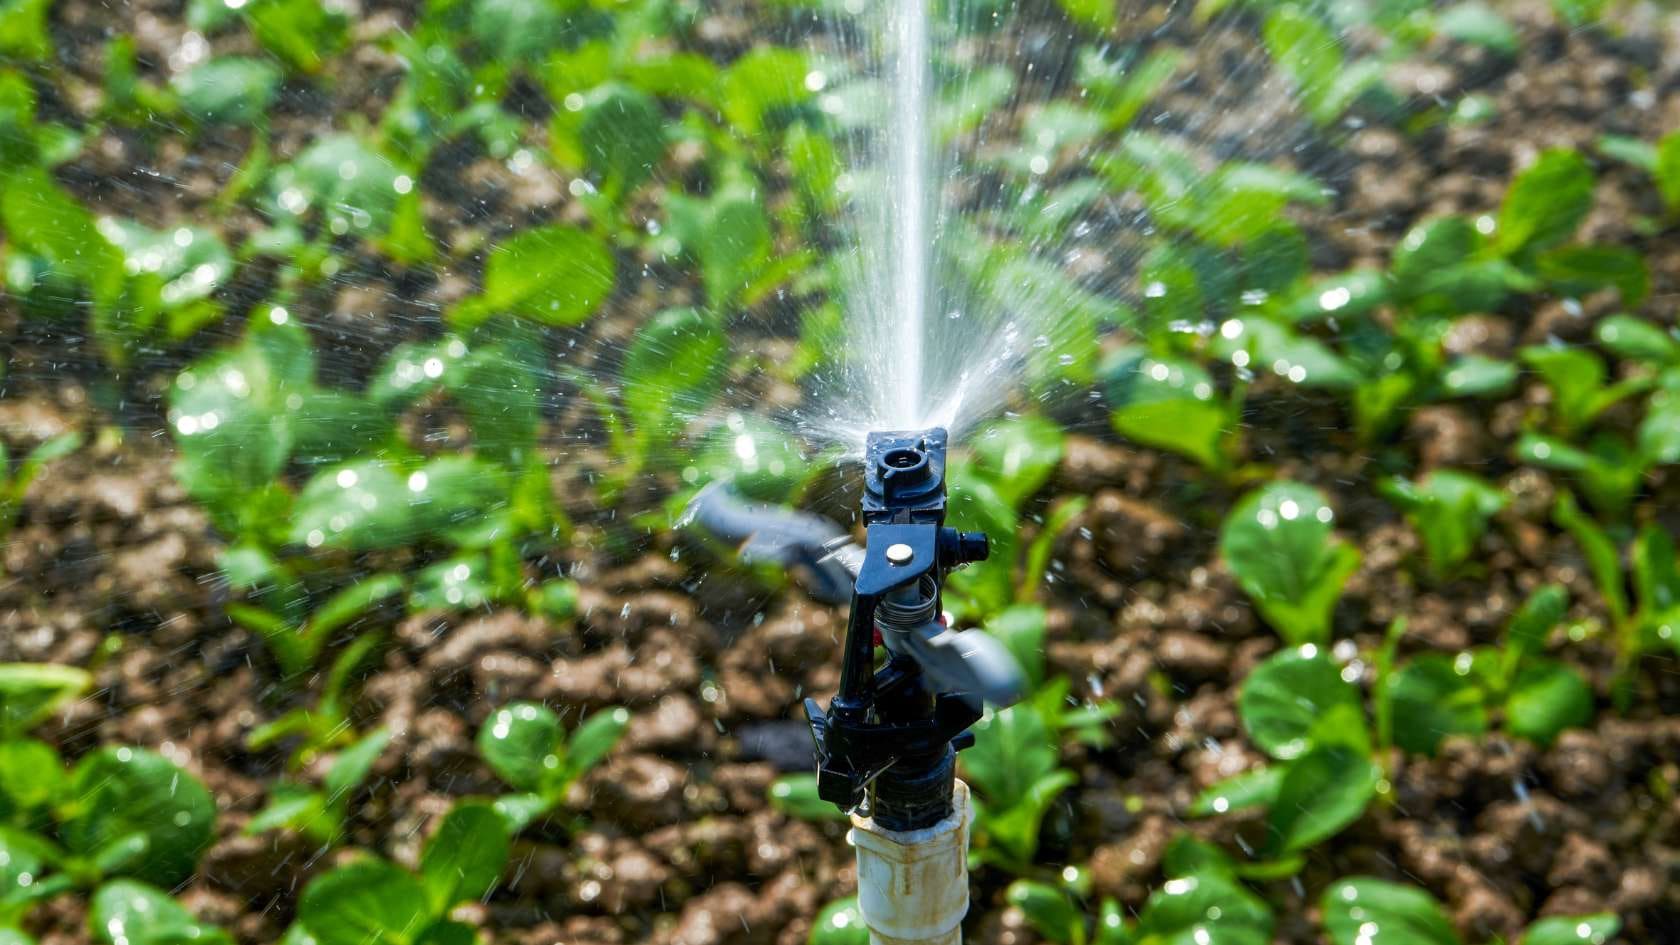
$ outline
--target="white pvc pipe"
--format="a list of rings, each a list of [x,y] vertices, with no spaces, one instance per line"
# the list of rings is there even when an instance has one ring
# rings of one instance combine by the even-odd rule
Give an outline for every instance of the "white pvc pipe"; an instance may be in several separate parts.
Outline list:
[[[854,813],[848,838],[857,851],[859,907],[870,934],[871,945],[961,945],[961,923],[970,905],[967,866],[970,827],[973,815],[965,783],[955,781],[952,814],[932,827],[913,831],[894,831],[879,827],[870,819]]]

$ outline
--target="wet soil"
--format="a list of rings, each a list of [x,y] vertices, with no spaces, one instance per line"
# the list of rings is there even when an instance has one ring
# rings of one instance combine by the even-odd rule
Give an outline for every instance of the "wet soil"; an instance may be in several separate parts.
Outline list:
[[[411,862],[429,824],[456,799],[498,790],[471,741],[488,712],[511,699],[541,699],[570,713],[624,704],[635,717],[623,745],[569,796],[563,813],[522,837],[502,888],[463,914],[499,945],[796,945],[823,903],[852,891],[856,879],[841,827],[791,820],[766,805],[768,783],[807,762],[800,698],[833,693],[844,615],[722,567],[702,571],[664,535],[633,534],[589,503],[588,472],[611,464],[578,439],[595,421],[574,407],[553,423],[556,496],[580,524],[578,540],[553,552],[581,585],[578,619],[559,624],[508,611],[377,618],[386,643],[352,688],[354,725],[388,725],[394,741],[351,809],[348,845]],[[220,833],[182,900],[248,945],[276,942],[310,876],[344,857],[289,834],[240,835],[287,762],[284,748],[250,751],[248,733],[312,696],[284,684],[258,641],[227,618],[214,529],[173,480],[158,398],[171,371],[222,337],[217,333],[136,363],[115,400],[92,351],[30,326],[0,297],[9,357],[0,433],[14,454],[63,430],[84,430],[92,443],[32,487],[0,569],[0,661],[64,662],[93,668],[98,688],[42,732],[71,756],[110,742],[155,747],[199,775],[217,796]],[[1251,668],[1279,645],[1217,560],[1214,529],[1236,494],[1172,457],[1115,442],[1072,413],[1080,429],[1039,504],[1073,493],[1092,501],[1055,543],[1049,667],[1073,680],[1075,698],[1108,697],[1123,706],[1106,749],[1066,746],[1064,761],[1081,775],[1047,820],[1041,853],[1048,865],[1088,864],[1095,890],[1137,910],[1159,882],[1166,843],[1184,829],[1239,851],[1264,835],[1252,816],[1193,822],[1184,813],[1198,790],[1262,761],[1238,725],[1233,694]],[[1609,910],[1623,917],[1625,943],[1680,942],[1680,664],[1655,656],[1639,665],[1631,707],[1618,713],[1608,699],[1614,652],[1598,637],[1554,648],[1593,679],[1598,721],[1545,749],[1501,737],[1449,742],[1437,758],[1396,758],[1390,791],[1353,828],[1313,850],[1299,879],[1261,888],[1279,910],[1279,942],[1316,942],[1315,902],[1328,881],[1356,872],[1411,880],[1440,897],[1467,940],[1512,939],[1536,916]],[[1244,436],[1251,460],[1327,490],[1365,560],[1337,614],[1336,638],[1368,653],[1396,615],[1409,618],[1402,654],[1491,643],[1525,594],[1548,581],[1569,587],[1575,619],[1605,618],[1581,552],[1548,519],[1555,481],[1508,462],[1515,433],[1541,393],[1527,388],[1502,405],[1421,409],[1375,452],[1354,447],[1343,408],[1259,383]],[[1321,133],[1291,126],[1305,165],[1338,185],[1338,205],[1308,222],[1327,269],[1382,261],[1411,223],[1434,214],[1493,212],[1511,173],[1549,145],[1592,149],[1598,135],[1680,127],[1680,34],[1635,13],[1619,30],[1564,28],[1542,6],[1512,6],[1524,47],[1514,60],[1439,41],[1389,76],[1414,115],[1471,90],[1492,98],[1496,117],[1475,127],[1438,122],[1406,135],[1379,123]],[[208,142],[188,156],[134,130],[107,131],[61,177],[87,201],[153,223],[200,218],[243,153],[244,141]],[[326,283],[295,307],[350,374],[405,337],[436,331],[436,312],[471,289],[467,270],[392,272],[370,262]],[[1389,470],[1472,465],[1517,496],[1482,541],[1472,573],[1441,585],[1420,577],[1417,538],[1370,487]],[[450,202],[428,207],[429,223],[447,246],[471,245],[487,229],[568,214],[564,190],[470,154],[429,170]],[[67,0],[54,6],[55,36],[73,55],[60,105],[71,116],[99,78],[97,46],[108,27],[130,32],[153,78],[182,43],[177,4],[148,0],[117,20],[107,6]],[[1680,293],[1680,240],[1636,223],[1657,214],[1654,191],[1638,171],[1603,160],[1591,239],[1640,247],[1653,269],[1645,314],[1669,322]],[[319,115],[359,112],[374,120],[398,66],[369,51],[326,92],[291,88],[273,117],[276,153],[293,153],[320,131]],[[1581,340],[1596,309],[1543,299],[1530,310],[1500,312],[1464,329],[1463,349],[1496,352],[1548,337]],[[669,283],[622,291],[598,323],[554,344],[602,358],[646,312],[673,299]],[[1009,876],[980,870],[968,930],[974,942],[1025,945],[1037,940],[1001,897]],[[70,895],[31,918],[44,945],[87,943],[83,903]],[[1211,81],[1193,77],[1158,109],[1198,115]],[[369,6],[358,32],[373,35],[411,23],[412,10]],[[260,279],[227,292],[236,313],[266,295]],[[1661,471],[1647,485],[1659,509],[1677,488]],[[706,42],[737,46],[726,9]],[[1152,36],[1189,36],[1190,26],[1168,18]],[[650,507],[672,484],[653,480],[640,493]],[[1196,46],[1211,77],[1220,44]],[[229,240],[257,224],[234,214]],[[237,52],[240,39],[213,38],[217,52]]]

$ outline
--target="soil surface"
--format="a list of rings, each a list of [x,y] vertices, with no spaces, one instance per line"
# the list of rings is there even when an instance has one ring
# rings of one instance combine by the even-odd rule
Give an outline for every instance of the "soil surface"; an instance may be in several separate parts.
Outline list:
[[[769,782],[808,763],[801,698],[833,694],[845,614],[679,550],[670,534],[645,534],[579,499],[585,477],[613,461],[590,444],[593,415],[568,405],[551,422],[555,493],[579,525],[579,538],[556,554],[581,587],[580,617],[563,625],[512,613],[372,615],[357,629],[386,628],[388,644],[352,690],[356,726],[389,725],[394,741],[352,809],[349,844],[412,863],[433,820],[456,799],[499,790],[471,742],[485,716],[510,699],[542,700],[571,712],[624,704],[635,719],[620,749],[575,788],[565,813],[522,837],[502,889],[465,913],[496,945],[797,945],[822,904],[853,891],[856,878],[841,826],[793,821],[766,804]],[[226,617],[215,529],[175,482],[159,398],[172,372],[226,335],[143,357],[114,379],[77,338],[27,322],[0,297],[8,360],[0,433],[13,455],[61,431],[84,430],[91,443],[34,484],[2,555],[0,659],[91,666],[98,689],[42,731],[72,757],[107,742],[154,747],[202,777],[219,802],[219,836],[182,900],[248,945],[276,942],[310,877],[344,857],[289,834],[241,835],[286,763],[285,750],[248,750],[248,733],[312,697],[284,686],[259,641]],[[1136,911],[1159,882],[1167,842],[1184,829],[1236,851],[1258,843],[1265,825],[1253,816],[1190,821],[1184,813],[1200,789],[1261,762],[1234,711],[1238,682],[1278,645],[1217,558],[1216,527],[1235,497],[1177,458],[1119,443],[1078,408],[1057,408],[1079,432],[1036,508],[1073,493],[1091,502],[1055,541],[1049,668],[1072,679],[1074,697],[1117,700],[1111,748],[1064,747],[1064,760],[1081,778],[1047,817],[1040,861],[1089,866],[1095,890]],[[1568,732],[1549,750],[1500,736],[1449,743],[1437,758],[1398,758],[1390,791],[1349,830],[1313,850],[1299,878],[1259,887],[1279,912],[1278,942],[1317,943],[1316,902],[1326,883],[1354,872],[1414,881],[1442,900],[1467,941],[1512,940],[1537,916],[1616,911],[1625,943],[1680,942],[1680,665],[1656,656],[1640,664],[1630,708],[1610,706],[1610,644],[1596,638],[1555,648],[1592,678],[1601,709],[1593,728]],[[1335,638],[1368,653],[1397,614],[1410,619],[1401,654],[1492,643],[1526,593],[1550,581],[1569,588],[1576,619],[1605,617],[1582,554],[1549,520],[1557,482],[1508,460],[1522,420],[1545,396],[1537,382],[1485,410],[1446,405],[1419,410],[1375,455],[1356,448],[1344,409],[1262,381],[1252,393],[1245,435],[1249,458],[1326,490],[1365,561],[1338,610]],[[1515,59],[1444,41],[1391,70],[1390,83],[1413,100],[1477,92],[1493,99],[1494,119],[1403,134],[1379,123],[1322,136],[1295,125],[1301,163],[1339,189],[1337,205],[1309,220],[1321,269],[1381,263],[1410,224],[1434,214],[1495,211],[1509,177],[1544,147],[1570,145],[1590,154],[1597,137],[1680,127],[1680,29],[1634,12],[1620,29],[1568,29],[1541,5],[1511,7],[1523,44]],[[135,130],[105,131],[60,178],[89,204],[152,223],[201,218],[245,150],[241,140],[181,142]],[[436,330],[438,310],[472,289],[470,272],[392,272],[370,259],[350,266],[298,304],[332,373],[358,377],[396,342]],[[1473,468],[1516,496],[1483,540],[1472,575],[1441,586],[1414,578],[1418,539],[1372,486],[1396,466]],[[426,172],[432,232],[451,246],[513,223],[575,215],[562,182],[469,154],[441,156]],[[100,46],[108,28],[134,34],[143,67],[157,73],[182,42],[178,4],[149,0],[126,7],[67,0],[54,5],[54,34],[66,61],[64,114],[77,115],[76,87],[100,82]],[[1680,297],[1680,241],[1633,225],[1656,212],[1655,191],[1638,170],[1604,160],[1590,238],[1640,247],[1653,271],[1647,314],[1669,321]],[[364,43],[329,92],[289,87],[272,119],[276,154],[295,153],[329,115],[377,115],[401,68]],[[1505,354],[1524,342],[1586,339],[1599,302],[1540,301],[1530,310],[1490,315],[1459,341],[1463,350]],[[676,276],[620,291],[603,318],[552,344],[604,359],[646,312],[697,290]],[[1037,941],[1001,896],[1010,876],[978,870],[967,940],[1007,945]],[[1162,114],[1205,115],[1221,44],[1254,32],[1239,22],[1193,48],[1209,68],[1154,107]],[[84,903],[70,895],[38,910],[31,922],[44,945],[87,943]],[[413,21],[407,6],[365,3],[357,30],[372,36]],[[271,289],[259,272],[225,290],[230,311],[241,311]],[[1645,506],[1670,519],[1680,485],[1657,471]],[[800,395],[761,377],[746,384],[760,402],[790,403]],[[651,507],[674,483],[650,480],[629,501]],[[220,225],[230,240],[258,226],[240,210]],[[1200,36],[1189,22],[1166,21],[1163,42]],[[728,9],[718,12],[719,48],[731,46]]]

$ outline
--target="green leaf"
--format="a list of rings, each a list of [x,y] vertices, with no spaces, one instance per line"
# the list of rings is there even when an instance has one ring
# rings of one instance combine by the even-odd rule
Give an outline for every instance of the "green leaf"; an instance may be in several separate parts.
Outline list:
[[[45,61],[53,56],[53,48],[47,22],[53,0],[3,0],[0,4],[0,58],[15,58],[27,61]]]
[[[1258,370],[1266,370],[1303,387],[1346,391],[1358,385],[1360,378],[1354,368],[1322,342],[1265,318],[1230,318],[1222,323],[1211,347],[1215,353],[1238,364],[1254,364]]]
[[[46,743],[21,737],[14,737],[0,741],[0,821],[29,823],[33,820],[28,815],[49,805],[62,797],[66,776],[62,762],[56,750]]]
[[[1304,108],[1318,125],[1328,125],[1335,121],[1353,102],[1381,78],[1374,64],[1366,61],[1345,65],[1340,43],[1330,29],[1314,15],[1292,3],[1274,8],[1268,15],[1263,26],[1264,42],[1275,64],[1295,85]]]
[[[807,945],[869,945],[869,934],[856,899],[855,895],[828,904],[821,910],[813,924]]]
[[[1325,891],[1321,904],[1324,924],[1334,945],[1461,945],[1460,940],[1440,906],[1428,893],[1413,887],[1366,877],[1354,877],[1338,881]]]
[[[1065,433],[1059,424],[1040,415],[1032,414],[989,424],[971,438],[975,471],[990,478],[994,487],[1005,501],[1015,506],[1038,491],[1049,479],[1062,458]]]
[[[550,788],[551,793],[585,774],[603,760],[619,742],[628,726],[630,715],[622,706],[596,711],[577,726],[567,742],[563,781],[551,783]]]
[[[1591,207],[1594,175],[1586,160],[1572,149],[1552,149],[1542,153],[1538,160],[1515,178],[1507,191],[1499,213],[1494,245],[1502,255],[1510,255],[1526,249],[1544,249],[1567,240],[1576,230]]]
[[[1626,617],[1628,610],[1620,555],[1615,545],[1599,525],[1581,512],[1572,495],[1566,492],[1559,495],[1553,514],[1554,520],[1575,539],[1586,559],[1607,609],[1615,623],[1620,624]]]
[[[1409,298],[1421,295],[1425,285],[1439,273],[1466,262],[1481,247],[1481,236],[1469,219],[1459,216],[1449,216],[1420,223],[1407,232],[1394,251],[1391,270],[1398,291]]]
[[[17,929],[5,928],[0,928],[0,945],[37,945],[36,940]]]
[[[281,71],[267,60],[238,56],[223,56],[206,61],[178,75],[172,81],[172,86],[184,110],[196,121],[202,124],[250,125],[263,121],[280,85]]]
[[[1511,389],[1518,377],[1517,367],[1509,362],[1497,360],[1479,355],[1466,355],[1453,360],[1441,376],[1441,388],[1448,397],[1488,397],[1502,395]]]
[[[1518,941],[1518,945],[1600,945],[1611,940],[1621,930],[1621,920],[1614,913],[1602,913],[1594,915],[1574,916],[1557,916],[1541,919],[1530,925]]]
[[[344,799],[362,783],[389,743],[391,734],[386,728],[381,727],[369,733],[339,752],[323,778],[322,787],[329,800],[337,802]]]
[[[507,783],[520,790],[535,790],[541,786],[549,771],[559,770],[564,734],[558,716],[544,706],[522,702],[500,708],[485,722],[478,735],[478,747],[487,764]]]
[[[141,748],[106,747],[83,757],[72,772],[69,800],[60,832],[69,851],[82,856],[102,856],[115,847],[131,845],[140,852],[123,871],[161,884],[173,885],[191,874],[212,838],[216,804],[200,781],[159,754]]]
[[[630,344],[622,370],[624,406],[639,436],[646,438],[668,437],[681,422],[705,410],[724,378],[729,339],[718,326],[695,309],[670,309],[658,314],[640,330]]]
[[[1312,732],[1320,718],[1339,706],[1347,706],[1359,711],[1361,704],[1358,688],[1342,678],[1340,669],[1313,645],[1276,653],[1258,666],[1244,682],[1238,701],[1240,715],[1246,730],[1255,744],[1268,754],[1280,760],[1292,760],[1305,754],[1313,747]]]
[[[522,231],[494,247],[486,265],[483,294],[457,307],[450,315],[457,325],[468,328],[488,316],[501,313],[522,316],[547,325],[565,327],[585,322],[611,293],[616,280],[614,257],[603,238],[567,225],[551,225]]]
[[[1198,945],[1267,945],[1272,941],[1273,915],[1266,903],[1228,876],[1212,871],[1171,879],[1150,897],[1139,917],[1137,931],[1138,941],[1150,945],[1178,945],[1183,942]]]
[[[1029,704],[1019,704],[990,714],[974,726],[975,744],[959,756],[965,779],[979,791],[990,811],[1003,811],[1024,801],[1035,783],[1055,770],[1059,760],[1056,745],[1041,714]]]
[[[397,945],[411,941],[430,920],[426,890],[419,880],[402,869],[381,860],[368,859],[335,869],[313,880],[304,891],[298,909],[299,920],[320,945],[368,945],[374,943]]]
[[[808,68],[804,54],[797,50],[765,45],[758,47],[736,59],[724,73],[719,91],[724,117],[742,134],[751,136],[765,132],[775,116],[808,100],[812,94],[806,86]]]
[[[1519,47],[1516,31],[1506,19],[1486,4],[1474,0],[1448,8],[1435,16],[1435,28],[1441,34],[1460,41],[1481,46],[1507,56],[1515,55]]]
[[[1322,493],[1306,485],[1279,481],[1250,494],[1238,503],[1224,523],[1219,544],[1225,562],[1266,620],[1290,643],[1328,643],[1333,611],[1345,583],[1359,566],[1360,552],[1332,537],[1334,516]]]
[[[1258,767],[1215,783],[1198,794],[1188,810],[1190,816],[1199,817],[1236,812],[1252,808],[1269,806],[1274,802],[1288,767],[1279,765]]]
[[[1237,876],[1237,865],[1221,847],[1208,841],[1202,840],[1189,833],[1179,833],[1168,844],[1162,857],[1161,870],[1167,878],[1176,878],[1209,874],[1232,878]]]
[[[0,923],[9,922],[11,917],[20,914],[27,906],[51,893],[52,877],[46,876],[64,857],[49,841],[21,829],[0,825]]]
[[[1505,494],[1474,475],[1440,468],[1416,483],[1398,476],[1381,483],[1381,492],[1401,506],[1411,524],[1423,539],[1431,567],[1436,575],[1445,575],[1460,566],[1471,554],[1487,527],[1489,519],[1507,504]]]
[[[1375,792],[1383,772],[1366,754],[1338,744],[1314,749],[1291,763],[1278,789],[1278,794],[1269,811],[1270,848],[1275,857],[1304,850],[1334,835],[1359,818]]]
[[[1555,291],[1566,295],[1583,296],[1605,288],[1617,288],[1622,306],[1636,307],[1643,301],[1649,290],[1650,278],[1644,259],[1638,251],[1627,247],[1602,245],[1569,245],[1555,248],[1544,253],[1536,261],[1537,274],[1552,285]]]
[[[452,920],[439,920],[426,927],[415,941],[415,945],[479,945],[480,940],[476,930],[472,926]]]
[[[491,579],[489,562],[482,552],[453,557],[422,569],[415,577],[413,586],[408,598],[408,606],[411,611],[440,610],[472,611],[485,607],[496,599],[497,589]]]
[[[1021,910],[1030,926],[1047,941],[1061,945],[1082,945],[1085,940],[1084,916],[1063,890],[1045,883],[1021,879],[1010,884],[1005,893],[1007,903]]]
[[[342,548],[359,551],[393,547],[407,542],[415,533],[410,507],[411,492],[404,478],[387,463],[377,460],[365,460],[318,472],[301,491],[296,502],[290,536],[291,542],[311,548]]]
[[[1664,366],[1680,364],[1680,342],[1669,332],[1643,319],[1628,314],[1616,314],[1601,320],[1595,325],[1595,335],[1598,343],[1619,357]]]
[[[816,774],[802,772],[778,777],[769,787],[768,794],[772,806],[789,816],[808,821],[849,821],[850,817],[834,804],[821,798],[818,794]]]
[[[1680,130],[1666,135],[1658,142],[1654,174],[1663,203],[1671,216],[1680,213]]]
[[[1390,677],[1388,694],[1393,706],[1394,742],[1408,752],[1433,754],[1443,739],[1450,735],[1477,735],[1487,730],[1485,695],[1466,667],[1462,667],[1451,654],[1425,653],[1406,664]]]
[[[1313,281],[1282,303],[1281,309],[1286,318],[1295,323],[1318,321],[1328,317],[1357,318],[1368,314],[1387,302],[1391,294],[1390,283],[1385,273],[1376,269],[1358,269]]]
[[[606,83],[581,97],[576,141],[591,171],[603,181],[608,195],[622,195],[648,178],[662,158],[666,147],[664,135],[665,118],[656,100],[640,90],[616,83]]]
[[[278,221],[299,222],[315,216],[334,235],[381,236],[389,231],[401,193],[414,185],[411,177],[402,174],[391,161],[350,134],[330,134],[318,140],[291,162],[275,170],[270,182],[271,211]]]
[[[724,422],[707,434],[694,466],[684,470],[684,481],[698,486],[721,478],[727,480],[738,493],[763,502],[784,502],[808,478],[813,467],[804,454],[799,440],[785,429],[758,418],[732,412]]]
[[[732,181],[704,200],[672,194],[667,200],[672,234],[690,256],[698,261],[709,309],[715,312],[726,311],[761,276],[770,260],[773,249],[771,223],[758,187],[748,181]]]
[[[248,820],[242,831],[244,835],[253,836],[280,829],[291,829],[312,837],[321,837],[324,842],[331,842],[343,826],[328,815],[326,800],[322,794],[303,787],[282,782],[272,789],[268,803]]]
[[[297,71],[312,74],[321,71],[328,60],[344,46],[348,39],[348,17],[336,9],[313,0],[256,0],[248,7],[246,15],[252,33],[263,47]]]
[[[1235,424],[1227,405],[1219,400],[1211,375],[1198,365],[1185,361],[1152,358],[1135,349],[1122,349],[1109,357],[1100,370],[1111,409],[1111,420],[1117,432],[1143,445],[1169,450],[1191,458],[1206,469],[1219,470],[1228,466],[1224,445]]]
[[[477,539],[477,530],[486,526],[492,534],[502,531],[501,520],[494,514],[508,507],[510,483],[507,474],[499,466],[479,459],[457,456],[445,456],[433,460],[405,479],[403,497],[409,504],[412,517],[410,527],[417,533],[447,536],[463,545],[480,547],[484,542]]]
[[[569,22],[569,5],[552,3],[547,0],[476,0],[471,5],[468,33],[492,62],[520,63],[541,61],[544,55],[561,45],[569,30],[576,29]]]
[[[1017,663],[1023,668],[1030,686],[1037,688],[1045,680],[1045,643],[1048,615],[1043,605],[1026,604],[1010,607],[998,613],[986,622],[985,630],[1004,644]]]
[[[53,664],[0,663],[0,742],[16,739],[56,712],[66,703],[82,695],[92,684],[92,675],[76,667]]]
[[[1562,730],[1587,725],[1593,717],[1594,701],[1592,689],[1579,672],[1559,662],[1550,659],[1532,658],[1519,667],[1506,700],[1506,726],[1512,733],[1545,746],[1550,745]]]
[[[509,854],[509,838],[500,815],[488,805],[473,803],[457,804],[446,816],[437,831],[425,845],[420,862],[420,875],[430,901],[433,914],[443,915],[458,902],[485,897],[500,879]]]
[[[89,908],[89,924],[98,939],[108,945],[186,945],[191,942],[206,945],[232,945],[233,939],[221,930],[199,923],[193,915],[165,892],[142,883],[120,880],[104,884],[93,896]]]
[[[1506,658],[1509,665],[1517,665],[1525,656],[1543,650],[1549,632],[1565,617],[1569,601],[1568,591],[1560,585],[1550,584],[1535,590],[1512,617],[1506,632]]]
[[[1601,136],[1596,143],[1598,150],[1607,157],[1624,162],[1649,173],[1655,173],[1658,161],[1658,151],[1655,145],[1633,137],[1609,134]]]

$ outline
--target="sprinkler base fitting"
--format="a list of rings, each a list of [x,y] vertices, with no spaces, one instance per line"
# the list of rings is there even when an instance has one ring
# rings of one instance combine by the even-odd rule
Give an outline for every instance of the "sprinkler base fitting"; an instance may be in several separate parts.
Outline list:
[[[950,814],[927,828],[904,831],[890,830],[869,817],[854,813],[848,838],[857,852],[859,908],[870,934],[871,945],[961,945],[961,923],[970,905],[967,866],[969,836],[973,815],[965,783],[953,781]]]

